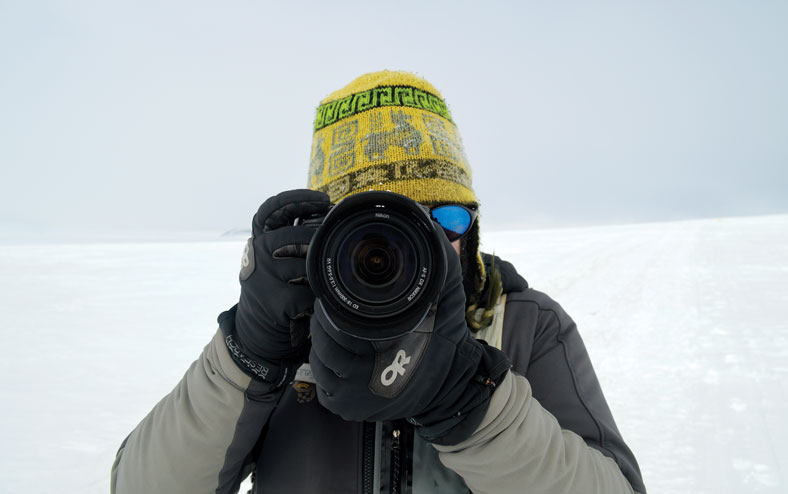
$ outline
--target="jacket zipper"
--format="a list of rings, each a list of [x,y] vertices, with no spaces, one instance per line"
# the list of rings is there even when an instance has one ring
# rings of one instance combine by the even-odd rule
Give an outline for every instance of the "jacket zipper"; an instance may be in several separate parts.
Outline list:
[[[385,489],[392,494],[410,494],[412,453],[407,449],[413,447],[412,436],[413,432],[407,423],[400,421],[389,423],[393,426],[385,435],[391,440],[383,440],[383,423],[363,423],[362,494],[378,494],[382,492],[380,479],[381,469],[385,468],[381,459],[383,453],[387,448],[389,453],[388,470],[390,485]]]
[[[400,484],[401,482],[401,469],[400,434],[400,430],[396,428],[392,431],[391,454],[391,494],[401,494]]]
[[[367,494],[375,494],[373,490],[375,450],[375,423],[364,422],[363,427],[362,439],[363,443],[363,454],[362,493]]]

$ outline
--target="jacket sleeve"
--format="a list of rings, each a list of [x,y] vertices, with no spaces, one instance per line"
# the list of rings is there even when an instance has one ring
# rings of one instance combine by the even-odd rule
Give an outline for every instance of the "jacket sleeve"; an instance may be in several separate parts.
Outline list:
[[[253,379],[238,368],[229,355],[221,331],[218,332],[172,391],[160,401],[124,441],[117,454],[111,473],[111,493],[119,494],[187,493],[191,494],[236,492],[240,483],[251,469],[251,453],[282,392],[272,390],[269,385]]]
[[[502,349],[512,359],[514,374],[494,394],[484,422],[469,440],[460,445],[441,449],[441,461],[463,476],[474,492],[515,492],[525,486],[534,492],[588,493],[601,492],[615,493],[646,492],[636,459],[619,432],[598,381],[586,349],[575,324],[558,303],[543,293],[530,289],[508,294],[503,320]],[[489,463],[490,468],[500,471],[500,475],[483,475],[476,465]],[[486,483],[498,476],[500,485]]]
[[[474,494],[499,494],[528,492],[538,494],[633,494],[632,489],[615,462],[598,451],[588,447],[582,438],[570,431],[562,430],[556,419],[533,398],[528,381],[523,377],[510,372],[493,395],[489,409],[482,423],[471,437],[459,444],[451,446],[435,446],[444,465],[461,475]]]

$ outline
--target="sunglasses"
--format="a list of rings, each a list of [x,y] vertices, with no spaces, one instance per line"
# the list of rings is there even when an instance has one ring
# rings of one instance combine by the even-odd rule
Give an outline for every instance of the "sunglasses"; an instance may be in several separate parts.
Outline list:
[[[478,213],[476,209],[454,204],[433,207],[430,211],[430,215],[442,228],[450,241],[454,241],[463,237],[469,231],[475,220]]]

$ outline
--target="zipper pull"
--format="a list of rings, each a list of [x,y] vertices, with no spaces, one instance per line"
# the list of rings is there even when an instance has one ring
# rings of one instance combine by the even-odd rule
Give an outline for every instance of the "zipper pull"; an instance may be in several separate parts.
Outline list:
[[[400,436],[400,430],[396,428],[392,432],[391,455],[391,462],[390,466],[391,474],[391,494],[399,494],[401,491],[400,487],[401,479]]]

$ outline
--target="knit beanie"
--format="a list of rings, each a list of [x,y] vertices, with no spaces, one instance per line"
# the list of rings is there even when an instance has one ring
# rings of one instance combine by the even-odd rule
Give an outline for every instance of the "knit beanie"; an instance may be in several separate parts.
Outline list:
[[[407,72],[385,70],[360,76],[344,87],[328,95],[318,106],[315,120],[308,183],[309,188],[326,192],[334,203],[356,193],[372,190],[397,192],[425,205],[452,203],[478,207],[478,200],[471,186],[471,172],[458,130],[440,93],[426,80]],[[466,291],[470,305],[475,306],[484,287],[485,270],[479,250],[478,219],[464,239],[463,246],[467,256]]]

